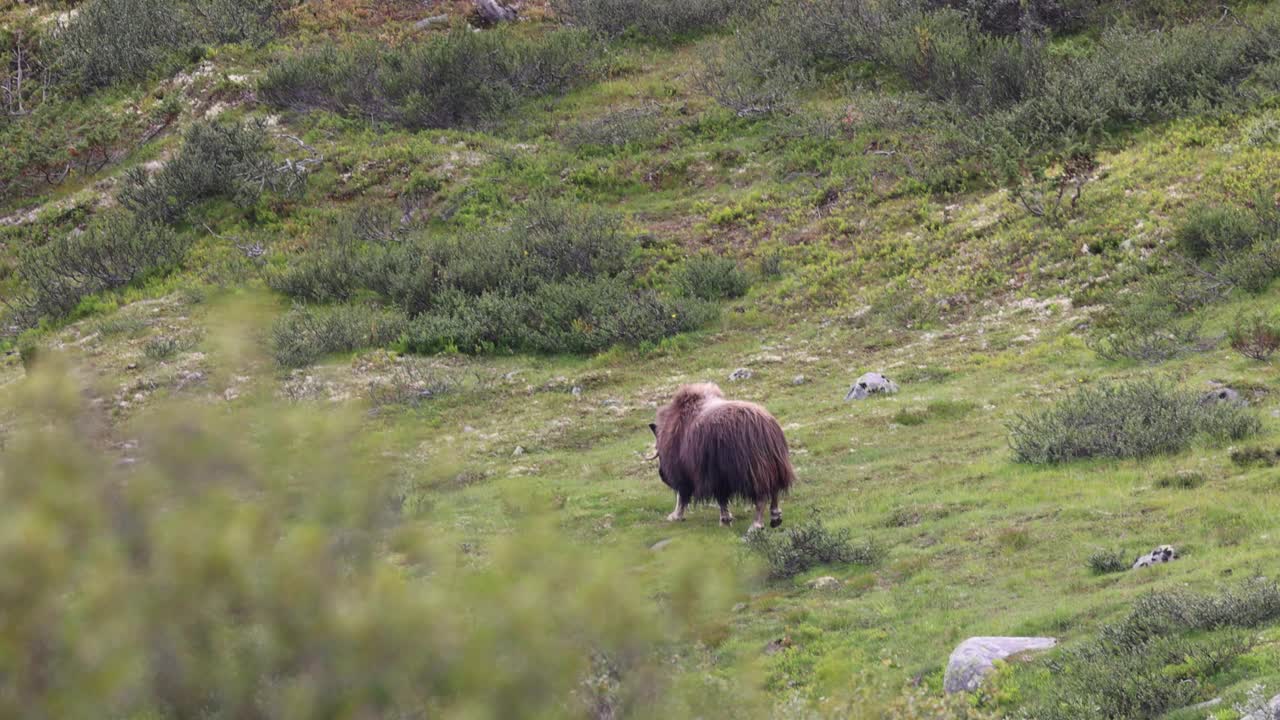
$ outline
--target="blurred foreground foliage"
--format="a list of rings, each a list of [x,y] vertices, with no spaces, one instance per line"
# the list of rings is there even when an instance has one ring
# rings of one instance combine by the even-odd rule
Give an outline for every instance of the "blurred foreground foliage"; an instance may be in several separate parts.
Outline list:
[[[665,560],[663,570],[636,569],[644,559],[588,552],[536,523],[464,553],[445,530],[402,514],[394,472],[378,449],[356,443],[353,425],[339,417],[269,408],[176,407],[130,425],[131,440],[121,441],[85,405],[84,394],[51,356],[20,390],[20,426],[0,443],[0,684],[0,716],[34,718],[357,718],[640,717],[692,713],[730,705],[706,674],[680,672],[696,637],[731,598],[725,562]],[[744,710],[743,683],[735,683],[734,708]]]

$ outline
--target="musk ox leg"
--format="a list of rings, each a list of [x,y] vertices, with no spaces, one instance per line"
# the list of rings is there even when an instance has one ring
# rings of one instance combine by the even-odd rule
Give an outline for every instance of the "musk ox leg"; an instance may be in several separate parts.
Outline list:
[[[763,519],[764,519],[766,503],[762,498],[755,504],[755,517],[754,521],[747,531],[752,532],[763,529]]]
[[[689,502],[689,498],[684,496],[677,492],[676,503],[675,510],[667,516],[668,522],[683,521]]]
[[[729,509],[727,500],[719,503],[720,513],[720,524],[727,527],[731,525],[734,519],[732,514]]]
[[[770,527],[776,528],[782,525],[783,519],[778,496],[776,493],[771,496],[770,519]]]

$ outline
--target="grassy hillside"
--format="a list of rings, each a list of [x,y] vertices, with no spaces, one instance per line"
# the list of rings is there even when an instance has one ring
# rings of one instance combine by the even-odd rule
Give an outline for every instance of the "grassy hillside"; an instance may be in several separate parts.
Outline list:
[[[135,20],[124,65],[99,40],[134,8],[118,0],[5,6],[4,48],[15,71],[44,78],[0,124],[8,150],[1,171],[0,549],[16,581],[1,584],[0,705],[53,716],[212,717],[589,716],[1239,718],[1252,695],[1280,693],[1280,594],[1273,582],[1280,374],[1266,352],[1280,345],[1276,159],[1280,158],[1280,17],[1269,3],[976,2],[526,2],[520,23],[472,31],[467,3],[186,1],[162,27]],[[730,530],[705,506],[670,524],[671,492],[659,481],[648,423],[681,383],[704,381],[769,408],[785,427],[799,479],[780,530],[744,543],[746,507]],[[1001,669],[973,697],[942,699],[948,653],[971,635],[1049,635],[1060,649]],[[1135,401],[1103,398],[1079,421],[1043,415],[1106,387],[1140,387]],[[845,403],[848,386],[867,370],[892,376],[900,393]],[[1147,569],[1111,572],[1163,543],[1177,546],[1179,560]],[[759,548],[801,542],[799,569],[770,566]],[[1247,406],[1203,404],[1200,396],[1229,386]],[[1027,427],[1053,457],[1014,449]],[[812,562],[825,542],[858,562]]]

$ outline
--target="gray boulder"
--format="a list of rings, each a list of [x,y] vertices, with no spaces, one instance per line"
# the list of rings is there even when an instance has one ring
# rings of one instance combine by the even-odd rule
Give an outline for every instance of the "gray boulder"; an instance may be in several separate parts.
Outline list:
[[[753,377],[754,372],[747,368],[739,368],[730,373],[729,380],[733,382],[738,382],[750,379]]]
[[[1277,695],[1260,708],[1255,705],[1251,706],[1253,707],[1236,705],[1236,710],[1243,712],[1246,710],[1251,710],[1242,716],[1241,720],[1276,720],[1280,719],[1280,695]],[[1258,688],[1258,695],[1261,695],[1261,688]],[[1252,693],[1250,697],[1255,697]]]
[[[1025,653],[1048,650],[1056,646],[1058,640],[1047,637],[972,637],[963,642],[951,653],[944,677],[944,689],[947,693],[972,692],[978,688],[983,678],[994,670],[994,662]]]
[[[1151,552],[1137,558],[1134,562],[1131,569],[1136,569],[1169,562],[1179,557],[1175,548],[1169,545],[1160,545]]]
[[[898,385],[882,374],[873,372],[869,372],[859,377],[845,396],[845,401],[854,400],[863,400],[875,394],[896,394],[899,390]]]
[[[1201,400],[1202,404],[1210,404],[1219,403],[1235,405],[1241,405],[1246,404],[1239,392],[1229,387],[1218,387],[1202,395]]]

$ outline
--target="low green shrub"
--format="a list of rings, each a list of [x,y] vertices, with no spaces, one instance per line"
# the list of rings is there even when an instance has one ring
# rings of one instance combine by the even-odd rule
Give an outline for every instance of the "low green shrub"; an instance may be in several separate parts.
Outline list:
[[[561,133],[567,145],[578,150],[611,150],[623,148],[630,145],[645,145],[653,143],[663,126],[660,108],[654,106],[641,106],[609,112],[599,117],[573,124]]]
[[[739,298],[745,295],[751,284],[750,277],[739,266],[735,260],[710,253],[700,253],[689,258],[676,272],[673,280],[676,288],[683,295],[704,300],[714,301]]]
[[[129,213],[111,212],[82,231],[55,238],[44,244],[20,249],[17,276],[23,289],[14,296],[3,299],[12,316],[9,320],[23,327],[32,327],[41,317],[60,317],[70,312],[85,298],[96,293],[124,287],[143,278],[172,268],[182,261],[190,244],[190,236],[176,232],[164,225],[135,217]]]
[[[705,325],[715,314],[715,307],[699,300],[665,300],[651,291],[635,288],[622,278],[601,278],[593,280],[572,279],[544,284],[525,294],[484,293],[476,297],[453,293],[439,308],[416,317],[408,332],[408,348],[414,351],[428,353],[448,350],[470,353],[525,351],[545,353],[597,353],[615,345],[631,345],[652,342]]]
[[[1231,451],[1230,456],[1232,463],[1240,467],[1272,467],[1280,463],[1280,449],[1272,449],[1253,446],[1252,447],[1236,448]]]
[[[1090,555],[1087,562],[1089,568],[1095,574],[1101,575],[1127,571],[1130,567],[1130,562],[1121,551],[1100,549]]]
[[[581,31],[561,30],[533,40],[503,28],[476,33],[461,27],[447,34],[395,47],[371,41],[345,46],[328,45],[286,56],[272,66],[259,86],[259,97],[274,106],[298,110],[320,109],[417,128],[461,127],[505,113],[522,99],[564,91],[592,76],[598,47]]]
[[[182,146],[172,159],[152,176],[139,167],[129,169],[118,197],[121,204],[145,220],[173,224],[180,222],[199,201],[216,197],[230,198],[245,208],[254,205],[264,190],[295,190],[306,175],[291,171],[281,172],[274,156],[272,141],[264,123],[260,121],[242,122],[200,121],[185,132]]]
[[[1019,414],[1010,426],[1012,448],[1017,462],[1053,464],[1088,458],[1141,458],[1184,450],[1200,435],[1219,440],[1238,440],[1257,433],[1262,425],[1256,417],[1235,404],[1203,402],[1198,394],[1169,386],[1156,380],[1144,379],[1124,382],[1100,381],[1081,388],[1047,409],[1031,415]]]
[[[120,82],[144,80],[158,73],[170,71],[203,53],[204,46],[240,42],[264,43],[278,33],[282,11],[297,3],[293,0],[91,0],[82,4],[65,29],[58,35],[56,64],[59,73],[83,90],[91,90]]]
[[[1191,471],[1179,471],[1179,472],[1161,477],[1156,481],[1155,486],[1159,488],[1188,489],[1193,489],[1199,487],[1205,483],[1206,479],[1202,472]]]
[[[1242,356],[1262,362],[1268,361],[1280,348],[1280,320],[1258,313],[1239,315],[1228,331],[1228,340],[1231,347]]]
[[[273,355],[281,366],[288,368],[306,366],[327,355],[389,344],[399,338],[406,330],[407,318],[400,312],[363,305],[340,305],[326,308],[296,307],[278,319],[271,328]]]
[[[1280,589],[1274,582],[1259,578],[1215,595],[1202,595],[1180,590],[1151,593],[1138,599],[1126,620],[1102,628],[1096,639],[1049,657],[1042,666],[1046,675],[1045,692],[1025,709],[1027,716],[1051,720],[1153,720],[1172,710],[1206,699],[1212,691],[1211,679],[1252,648],[1254,640],[1245,630],[1280,620]]]
[[[269,277],[272,288],[306,302],[346,301],[363,292],[376,294],[412,318],[406,337],[409,349],[418,352],[459,351],[469,353],[524,351],[548,353],[594,353],[614,345],[652,342],[705,325],[716,316],[716,306],[698,296],[666,297],[640,286],[633,260],[639,246],[635,237],[625,232],[617,215],[537,200],[522,210],[509,226],[468,235],[388,237],[385,233],[360,232],[351,221],[340,221],[309,250]]]
[[[693,647],[701,629],[726,611],[722,598],[730,597],[729,563],[704,557],[668,566],[657,582],[681,591],[654,601],[651,575],[643,581],[630,571],[634,560],[583,548],[552,527],[523,522],[511,534],[483,540],[455,533],[428,513],[412,514],[414,500],[388,447],[347,419],[308,408],[246,407],[222,413],[200,403],[155,409],[129,426],[138,443],[127,465],[89,433],[99,413],[76,402],[89,391],[43,373],[23,385],[17,425],[8,427],[0,467],[0,554],[6,568],[0,642],[0,716],[14,718],[285,718],[536,717],[686,717],[705,706],[707,684],[670,666],[671,647]],[[446,461],[413,482],[458,474]]]
[[[748,550],[761,557],[768,564],[770,577],[774,579],[789,578],[821,565],[838,564],[876,565],[883,556],[882,550],[869,541],[854,542],[848,529],[833,530],[826,527],[820,520],[814,519],[778,532],[759,531],[750,533],[745,537]]]

